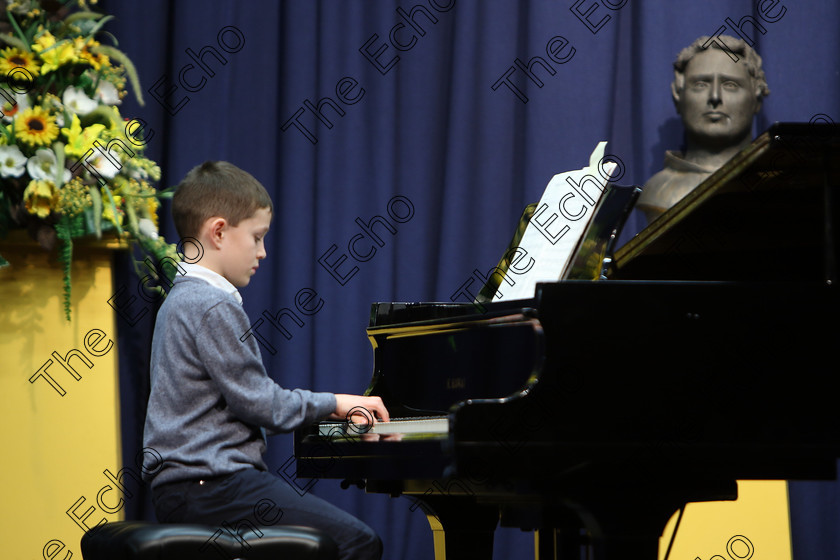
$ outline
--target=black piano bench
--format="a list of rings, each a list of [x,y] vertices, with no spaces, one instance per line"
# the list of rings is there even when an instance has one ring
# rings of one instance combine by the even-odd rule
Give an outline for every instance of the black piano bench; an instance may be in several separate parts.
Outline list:
[[[220,527],[182,524],[155,524],[131,521],[106,523],[85,533],[81,540],[81,552],[84,560],[218,560],[222,558],[229,560],[335,560],[338,556],[336,543],[327,534],[311,528],[294,526],[279,527],[256,527],[258,533],[250,529],[243,530],[242,537]]]

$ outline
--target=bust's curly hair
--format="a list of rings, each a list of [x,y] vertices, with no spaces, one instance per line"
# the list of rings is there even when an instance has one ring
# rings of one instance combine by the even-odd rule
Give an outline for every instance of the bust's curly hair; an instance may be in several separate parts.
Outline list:
[[[674,80],[672,84],[672,90],[675,96],[683,90],[685,82],[685,69],[689,61],[698,53],[709,48],[715,48],[736,56],[739,62],[743,62],[752,78],[756,91],[756,95],[759,100],[771,93],[762,67],[762,60],[758,53],[743,40],[722,34],[714,39],[708,36],[701,36],[690,45],[682,50],[673,64],[674,70]]]

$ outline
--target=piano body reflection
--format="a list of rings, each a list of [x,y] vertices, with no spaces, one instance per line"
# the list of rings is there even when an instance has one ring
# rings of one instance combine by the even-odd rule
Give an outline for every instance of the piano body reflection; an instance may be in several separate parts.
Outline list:
[[[298,476],[338,478],[376,492],[410,496],[426,513],[434,531],[436,558],[492,558],[493,531],[498,524],[536,531],[539,558],[578,559],[583,546],[597,559],[656,559],[659,537],[669,517],[687,502],[737,498],[736,479],[833,479],[840,454],[840,419],[832,387],[834,346],[840,339],[837,275],[837,190],[840,180],[840,126],[777,124],[613,255],[604,254],[605,281],[571,280],[539,284],[533,299],[479,305],[468,303],[374,303],[368,333],[374,349],[374,374],[367,394],[381,395],[392,416],[408,420],[373,427],[324,423],[295,434]]]

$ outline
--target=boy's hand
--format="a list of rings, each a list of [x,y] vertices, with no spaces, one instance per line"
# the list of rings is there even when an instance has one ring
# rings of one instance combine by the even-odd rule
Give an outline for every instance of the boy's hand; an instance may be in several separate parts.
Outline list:
[[[356,395],[342,394],[336,394],[336,410],[331,414],[331,418],[351,421],[357,424],[370,427],[378,421],[389,421],[389,414],[380,397],[369,397]]]

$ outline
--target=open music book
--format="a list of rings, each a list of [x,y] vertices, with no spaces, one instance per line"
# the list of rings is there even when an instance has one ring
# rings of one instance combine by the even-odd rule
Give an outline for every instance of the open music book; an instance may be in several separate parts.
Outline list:
[[[520,241],[513,261],[492,301],[516,300],[533,297],[537,282],[553,282],[567,277],[585,234],[599,206],[601,199],[607,191],[606,186],[618,165],[611,161],[604,162],[604,154],[607,142],[601,141],[590,156],[589,165],[581,169],[554,175],[548,184]]]

